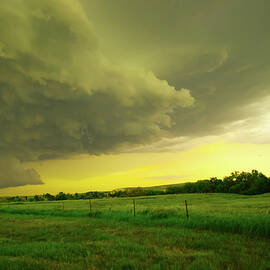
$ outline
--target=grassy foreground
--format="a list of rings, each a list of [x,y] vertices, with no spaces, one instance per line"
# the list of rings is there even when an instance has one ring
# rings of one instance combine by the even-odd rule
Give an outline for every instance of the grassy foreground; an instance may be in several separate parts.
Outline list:
[[[90,214],[88,200],[55,202],[18,203],[0,204],[0,270],[19,269],[73,269],[198,269],[202,270],[221,269],[270,269],[270,194],[251,196],[244,196],[232,194],[183,194],[135,198],[136,202],[136,217],[133,216],[133,209],[132,198],[114,198],[93,200]],[[188,202],[190,218],[186,219],[184,200]]]

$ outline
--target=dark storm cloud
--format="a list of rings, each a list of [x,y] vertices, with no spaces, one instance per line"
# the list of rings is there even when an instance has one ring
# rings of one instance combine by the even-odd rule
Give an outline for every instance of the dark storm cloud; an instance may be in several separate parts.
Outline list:
[[[247,119],[260,111],[256,110],[251,111],[247,109],[249,104],[260,102],[270,95],[270,56],[269,52],[270,42],[270,37],[268,33],[270,25],[270,1],[236,0],[223,1],[209,0],[204,1],[170,0],[129,1],[121,0],[112,1],[106,0],[83,1],[93,19],[94,25],[98,32],[105,53],[116,63],[138,66],[142,66],[153,71],[159,78],[168,80],[171,85],[192,89],[192,94],[196,100],[196,107],[192,110],[184,111],[178,107],[173,115],[173,120],[176,124],[171,129],[171,136],[198,137],[212,135],[223,134],[231,122]],[[259,124],[254,117],[253,127]],[[239,141],[243,140],[241,135]]]
[[[82,153],[98,154],[130,151],[131,147],[145,145],[155,142],[155,144],[135,151],[179,151],[218,136],[233,141],[263,143],[269,142],[269,103],[267,98],[270,94],[270,37],[268,33],[270,25],[270,1],[236,0],[223,1],[215,0],[196,1],[182,0],[138,0],[134,1],[112,0],[12,0],[1,3],[0,20],[0,157],[10,166],[1,166],[0,187],[40,183],[39,176],[22,168],[21,162],[31,160],[41,160],[67,157]],[[11,170],[17,174],[11,175]]]
[[[33,0],[12,0],[1,3],[0,16],[0,148],[1,163],[0,187],[4,187],[31,184],[41,184],[40,178],[34,170],[27,170],[22,167],[21,162],[32,160],[40,160],[71,156],[80,153],[99,154],[119,151],[131,145],[146,144],[168,135],[168,130],[175,124],[171,119],[175,109],[179,107],[185,108],[193,105],[194,100],[189,91],[180,87],[178,91],[164,80],[160,80],[150,71],[146,71],[142,68],[128,68],[110,63],[101,51],[98,42],[98,33],[94,34],[92,24],[78,1],[50,0],[37,1]]]
[[[38,173],[33,169],[25,169],[21,163],[21,162],[14,158],[6,156],[2,157],[0,157],[0,188],[4,188],[14,186],[28,185],[26,184],[33,185],[42,184],[42,182]]]

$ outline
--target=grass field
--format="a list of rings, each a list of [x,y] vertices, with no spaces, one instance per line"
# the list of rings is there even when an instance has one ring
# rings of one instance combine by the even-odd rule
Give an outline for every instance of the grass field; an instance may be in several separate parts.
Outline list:
[[[70,201],[64,201],[64,210],[62,202],[44,202],[4,203],[0,204],[0,270],[19,269],[33,270],[44,269],[65,269],[69,270],[86,269],[196,269],[204,270],[219,269],[270,269],[270,194],[251,196],[245,196],[230,194],[183,194],[175,195],[144,197],[136,197],[136,216],[133,215],[133,198],[113,198],[92,200],[92,210],[89,214],[89,204],[88,200]],[[184,199],[187,200],[190,217],[186,218]]]

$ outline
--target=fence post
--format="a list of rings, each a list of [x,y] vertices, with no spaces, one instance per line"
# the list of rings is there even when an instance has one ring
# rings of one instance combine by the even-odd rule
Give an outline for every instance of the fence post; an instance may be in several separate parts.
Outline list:
[[[187,220],[189,217],[188,208],[187,204],[187,200],[185,200],[185,204],[186,214]]]
[[[133,211],[135,217],[136,215],[136,208],[135,199],[133,199]]]
[[[62,201],[62,209],[64,212],[64,201]]]
[[[92,210],[92,203],[90,198],[89,200],[89,210],[90,214]]]

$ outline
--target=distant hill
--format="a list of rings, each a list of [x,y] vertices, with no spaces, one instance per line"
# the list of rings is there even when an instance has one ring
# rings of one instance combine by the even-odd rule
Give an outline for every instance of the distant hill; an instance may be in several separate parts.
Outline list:
[[[187,183],[180,183],[178,184],[159,185],[157,186],[141,187],[129,187],[116,189],[112,190],[112,192],[121,191],[130,191],[138,189],[141,189],[147,191],[147,190],[160,191],[164,191],[164,192],[168,189],[166,188],[173,187],[178,187],[182,186]]]
[[[266,193],[270,193],[270,178],[261,173],[256,170],[252,170],[251,172],[242,172],[236,171],[227,176],[222,179],[215,177],[205,180],[201,180],[194,182],[189,182],[176,184],[152,186],[148,187],[130,187],[101,192],[99,191],[91,191],[84,193],[75,193],[73,194],[61,192],[55,195],[52,195],[48,193],[40,195],[30,196],[24,196],[4,197],[0,198],[0,201],[16,202],[25,201],[45,201],[43,200],[51,201],[55,200],[90,199],[112,197],[124,197],[147,196],[168,194],[189,193],[233,193],[247,195],[253,195]]]

